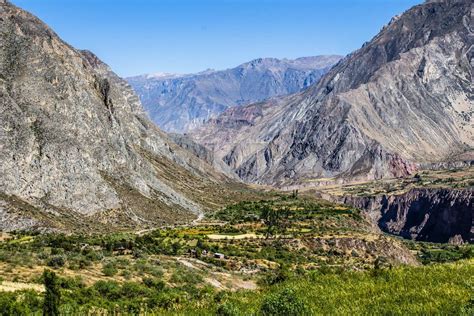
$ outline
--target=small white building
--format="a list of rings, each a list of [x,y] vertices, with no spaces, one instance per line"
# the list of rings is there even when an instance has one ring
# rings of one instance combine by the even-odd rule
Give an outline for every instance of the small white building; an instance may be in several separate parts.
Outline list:
[[[225,255],[221,253],[214,253],[214,258],[220,259],[224,259],[225,257]]]

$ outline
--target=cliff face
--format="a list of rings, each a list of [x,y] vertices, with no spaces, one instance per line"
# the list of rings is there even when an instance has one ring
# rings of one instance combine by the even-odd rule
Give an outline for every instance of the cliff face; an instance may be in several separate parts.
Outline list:
[[[284,186],[291,184],[305,183],[316,178],[341,178],[355,180],[402,176],[413,173],[420,164],[435,164],[440,162],[473,159],[474,139],[472,73],[472,61],[471,0],[448,0],[426,3],[416,6],[394,19],[370,41],[335,65],[318,83],[301,93],[244,108],[229,110],[192,133],[195,140],[214,150],[240,177],[246,181]]]
[[[214,193],[228,179],[214,171],[209,165],[176,145],[149,120],[129,85],[90,52],[76,50],[63,41],[49,28],[34,16],[4,1],[0,5],[0,119],[2,126],[0,133],[0,229],[4,230],[34,227],[50,227],[63,230],[78,228],[86,230],[95,225],[102,228],[144,226],[190,220],[198,215],[207,204],[202,192],[208,189]]]
[[[202,73],[186,75],[145,75],[133,77],[127,79],[139,96],[145,108],[155,123],[167,132],[184,132],[201,125],[210,118],[215,117],[229,107],[246,105],[250,103],[261,101],[276,96],[286,95],[297,92],[317,82],[342,56],[326,56],[304,57],[293,60],[270,58],[260,58],[238,66],[234,68],[220,71],[206,71]]]
[[[368,215],[383,231],[410,239],[442,243],[449,242],[457,243],[462,242],[474,243],[474,216],[473,189],[413,189],[404,194],[398,195],[384,195],[372,197],[344,197],[343,202],[365,210]]]

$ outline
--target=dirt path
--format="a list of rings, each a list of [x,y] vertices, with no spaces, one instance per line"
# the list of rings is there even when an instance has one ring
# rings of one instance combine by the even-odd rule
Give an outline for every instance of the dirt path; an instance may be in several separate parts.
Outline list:
[[[262,238],[266,237],[262,235],[258,235],[255,233],[247,233],[245,234],[234,235],[216,234],[211,234],[207,235],[208,238],[212,240],[232,239],[236,239],[257,238]]]

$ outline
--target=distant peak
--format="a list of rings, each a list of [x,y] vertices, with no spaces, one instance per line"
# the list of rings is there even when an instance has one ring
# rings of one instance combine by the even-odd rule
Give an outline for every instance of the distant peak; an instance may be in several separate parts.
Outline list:
[[[182,74],[175,73],[161,72],[157,72],[153,73],[147,74],[144,76],[148,79],[161,79],[174,78],[182,76]]]
[[[197,73],[197,75],[201,75],[208,74],[216,72],[216,70],[211,68],[209,68],[207,69]]]

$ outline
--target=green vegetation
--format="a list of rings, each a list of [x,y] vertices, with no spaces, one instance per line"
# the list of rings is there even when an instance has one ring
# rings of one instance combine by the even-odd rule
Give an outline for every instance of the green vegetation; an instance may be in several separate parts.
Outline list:
[[[368,314],[413,315],[432,314],[471,315],[474,311],[473,296],[474,266],[472,261],[460,261],[453,264],[437,264],[419,267],[402,267],[380,270],[377,274],[371,271],[357,272],[338,269],[322,269],[291,276],[288,280],[270,286],[266,286],[256,291],[221,292],[208,286],[194,287],[187,291],[182,288],[172,288],[150,280],[142,282],[131,282],[99,281],[87,287],[82,284],[72,285],[65,281],[61,282],[61,301],[59,309],[61,314],[72,313],[84,313],[88,311],[133,314],[140,313],[210,315],[259,315]],[[12,293],[0,293],[0,310],[2,315],[14,315],[41,314],[43,295],[29,291]]]
[[[176,227],[152,231],[145,234],[121,233],[94,235],[35,234],[19,233],[2,236],[0,243],[0,266],[2,270],[0,288],[0,315],[74,315],[78,314],[121,315],[153,314],[162,315],[297,315],[324,314],[388,314],[392,315],[419,314],[445,314],[468,315],[473,313],[474,272],[473,245],[445,245],[407,241],[373,232],[371,227],[357,209],[310,198],[294,192],[290,195],[257,202],[241,202],[224,208],[206,218],[201,225]],[[44,293],[37,288],[44,284]],[[221,252],[224,258],[214,255]],[[402,261],[413,265],[401,265]]]
[[[48,316],[59,316],[60,296],[60,290],[58,284],[57,278],[55,273],[51,271],[45,270],[43,274],[45,289],[45,293],[43,307],[43,315]]]
[[[418,254],[419,260],[424,264],[439,263],[443,263],[452,262],[464,259],[469,259],[474,258],[474,245],[472,244],[457,245],[445,244],[437,244],[435,243],[423,242],[405,241],[405,243],[410,249],[415,250]]]
[[[434,171],[430,170],[422,171],[410,177],[399,179],[384,179],[355,184],[345,184],[337,186],[330,186],[326,188],[321,188],[318,190],[334,195],[344,195],[367,196],[372,196],[382,194],[401,194],[415,188],[444,188],[457,189],[472,188],[474,185],[474,167],[465,167],[465,168],[441,170]]]
[[[275,293],[268,294],[263,300],[260,310],[262,315],[274,316],[301,315],[310,315],[310,310],[307,305],[292,287],[287,287]]]

